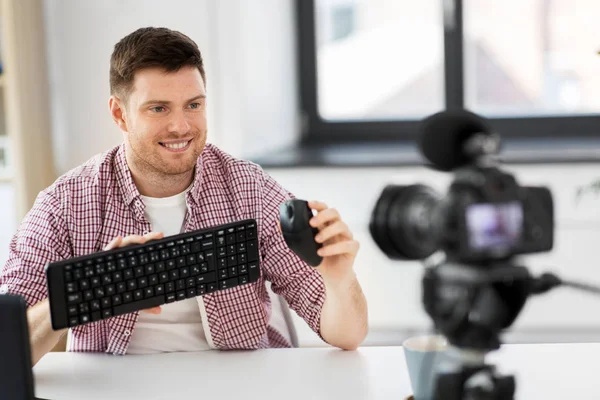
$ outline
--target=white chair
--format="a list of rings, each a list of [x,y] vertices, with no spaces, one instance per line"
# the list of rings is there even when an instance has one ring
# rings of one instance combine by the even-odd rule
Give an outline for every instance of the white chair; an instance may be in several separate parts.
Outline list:
[[[271,288],[271,283],[267,281],[266,286],[271,299],[272,310],[271,319],[269,324],[275,328],[287,338],[294,348],[299,347],[297,333],[294,324],[289,306],[284,298],[274,293]]]

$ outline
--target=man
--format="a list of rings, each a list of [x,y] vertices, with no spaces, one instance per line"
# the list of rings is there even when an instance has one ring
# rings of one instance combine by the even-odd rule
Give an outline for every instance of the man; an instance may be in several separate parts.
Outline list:
[[[368,331],[366,301],[352,268],[359,246],[336,210],[316,201],[308,203],[317,213],[310,222],[320,230],[316,240],[324,244],[320,251],[324,259],[317,269],[310,267],[287,248],[278,226],[278,205],[292,196],[256,164],[235,158],[207,142],[206,96],[206,77],[200,51],[192,40],[181,33],[162,28],[143,28],[132,33],[116,44],[111,58],[109,107],[113,119],[123,133],[124,142],[63,175],[40,194],[11,241],[9,259],[0,274],[0,291],[23,295],[27,302],[34,364],[55,345],[67,331],[52,331],[44,268],[47,262],[68,258],[249,218],[257,219],[262,273],[258,282],[72,328],[68,350],[118,354],[211,349],[250,349],[291,346],[285,336],[269,324],[271,308],[265,281],[271,282],[273,292],[282,296],[289,304],[325,342],[343,349],[356,349]]]

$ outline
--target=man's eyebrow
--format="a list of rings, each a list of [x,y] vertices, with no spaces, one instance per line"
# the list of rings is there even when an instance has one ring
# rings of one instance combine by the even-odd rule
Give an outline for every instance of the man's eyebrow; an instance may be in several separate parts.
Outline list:
[[[142,107],[152,104],[168,105],[171,104],[171,101],[165,100],[149,100],[141,104]],[[193,101],[206,98],[206,95],[202,94],[200,94],[188,100],[186,100],[186,103],[189,103]]]

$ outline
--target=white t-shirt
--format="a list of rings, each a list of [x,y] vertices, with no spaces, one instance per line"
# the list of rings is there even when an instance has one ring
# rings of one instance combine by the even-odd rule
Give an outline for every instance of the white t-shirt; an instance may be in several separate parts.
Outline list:
[[[163,352],[192,351],[206,350],[211,348],[206,337],[203,322],[207,325],[206,315],[201,297],[196,297],[162,305],[160,314],[155,315],[144,312],[140,312],[127,352],[129,354],[147,354]],[[142,196],[144,202],[146,206],[146,215],[152,226],[152,231],[163,232],[165,236],[181,233],[187,208],[186,203],[186,191],[174,196],[165,198],[153,198]]]

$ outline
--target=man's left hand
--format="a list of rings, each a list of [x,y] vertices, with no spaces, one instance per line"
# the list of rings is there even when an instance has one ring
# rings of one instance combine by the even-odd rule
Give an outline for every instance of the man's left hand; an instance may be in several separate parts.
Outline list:
[[[338,211],[334,208],[329,208],[325,203],[317,201],[309,201],[308,206],[312,209],[316,210],[317,214],[311,218],[310,223],[311,227],[316,227],[319,231],[314,240],[323,245],[317,253],[324,258],[318,268],[325,280],[332,284],[340,284],[347,280],[355,277],[353,267],[356,256],[359,249],[359,242],[353,239],[353,235],[346,223],[342,220]]]

